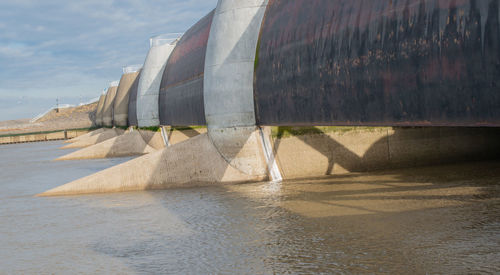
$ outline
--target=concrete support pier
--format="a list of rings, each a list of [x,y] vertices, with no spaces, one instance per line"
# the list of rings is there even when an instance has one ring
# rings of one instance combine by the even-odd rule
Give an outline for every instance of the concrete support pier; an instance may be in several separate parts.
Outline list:
[[[102,94],[99,99],[96,111],[96,115],[95,120],[96,126],[101,127],[103,124],[103,109],[105,101],[107,91],[103,91]]]
[[[108,89],[103,108],[102,112],[103,126],[108,127],[112,127],[113,125],[113,112],[114,102],[117,90],[119,83],[119,81],[114,81],[110,83],[110,87]]]
[[[205,114],[208,126],[208,134],[218,151],[229,164],[243,173],[250,175],[267,176],[267,165],[259,132],[256,125],[253,89],[254,63],[260,28],[267,4],[266,0],[237,1],[227,0],[220,0],[216,9],[209,37],[206,56],[204,80],[204,94]]]
[[[136,108],[137,106],[137,119],[139,127],[148,127],[160,125],[159,119],[158,102],[160,86],[164,70],[168,59],[176,44],[178,35],[161,35],[150,39],[150,45],[151,47],[145,60],[138,86]]]
[[[121,78],[113,105],[113,125],[115,126],[124,127],[128,126],[128,114],[129,98],[131,90],[134,85],[136,81],[139,81],[139,76],[142,65],[131,65],[123,68],[123,74]]]
[[[149,146],[144,140],[138,131],[131,132],[128,132],[124,134],[107,140],[61,157],[55,160],[66,160],[89,159],[111,158],[116,157],[122,157],[140,155],[151,153],[157,151],[153,147]]]
[[[83,148],[97,144],[120,135],[124,133],[124,130],[115,128],[116,129],[106,129],[102,132],[98,134],[90,136],[86,138],[83,138],[73,143],[67,145],[61,148],[62,149],[66,149]]]
[[[226,184],[240,182],[253,182],[265,179],[264,177],[245,174],[229,165],[213,145],[207,134],[202,134],[184,142],[138,158],[53,189],[38,195],[39,196],[57,196],[115,192],[134,191],[210,185],[215,184]]]
[[[101,133],[105,131],[105,128],[99,128],[99,129],[89,132],[83,135],[78,136],[65,141],[65,143],[72,143],[76,142],[80,140],[86,139]]]

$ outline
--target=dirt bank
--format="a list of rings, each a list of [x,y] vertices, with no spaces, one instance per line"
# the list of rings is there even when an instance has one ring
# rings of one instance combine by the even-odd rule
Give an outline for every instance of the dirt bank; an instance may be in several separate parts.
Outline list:
[[[65,108],[61,108],[58,110],[53,110],[37,120],[32,122],[30,119],[25,119],[6,121],[0,122],[0,135],[7,135],[27,133],[53,131],[72,129],[78,129],[91,128],[96,126],[95,121],[95,115],[97,106],[97,102],[76,107]]]

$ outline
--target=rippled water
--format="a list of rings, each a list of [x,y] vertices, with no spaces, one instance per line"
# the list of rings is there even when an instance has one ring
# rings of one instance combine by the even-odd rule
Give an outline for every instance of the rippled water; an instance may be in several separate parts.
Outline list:
[[[0,274],[38,274],[83,273],[90,274],[235,273],[258,274],[294,273],[375,274],[451,274],[500,273],[500,162],[493,162],[413,169],[286,182],[281,184],[266,183],[146,192],[50,198],[36,198],[35,194],[122,162],[127,159],[57,162],[50,161],[68,152],[57,149],[61,142],[0,146]]]

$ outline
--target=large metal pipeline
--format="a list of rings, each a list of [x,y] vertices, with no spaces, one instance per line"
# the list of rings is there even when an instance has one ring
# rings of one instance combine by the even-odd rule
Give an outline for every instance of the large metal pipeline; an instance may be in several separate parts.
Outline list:
[[[257,54],[254,88],[255,92],[257,123],[261,125],[337,125],[410,126],[500,126],[500,41],[499,0],[270,0],[262,27]]]
[[[203,79],[206,49],[214,12],[212,11],[187,31],[182,37],[171,54],[167,63],[160,86],[159,104],[160,124],[165,125],[185,126],[192,125],[206,125],[204,112],[203,93]]]

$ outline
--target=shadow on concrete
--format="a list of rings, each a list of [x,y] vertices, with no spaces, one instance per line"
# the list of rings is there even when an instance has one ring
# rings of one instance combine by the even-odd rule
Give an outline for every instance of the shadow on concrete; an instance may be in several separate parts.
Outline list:
[[[91,124],[90,128],[94,128],[101,127],[97,125],[96,120],[97,110],[95,110],[93,111],[88,113],[88,118],[91,123]]]
[[[169,127],[167,131],[167,137],[171,145],[175,145],[176,144],[197,136],[207,131],[203,128],[198,128],[195,126],[172,126],[174,127]]]
[[[363,172],[388,169],[454,163],[465,161],[472,161],[494,159],[498,159],[500,155],[500,128],[447,128],[443,127],[425,128],[392,128],[380,139],[373,142],[361,157],[325,132],[315,127],[278,127],[273,149],[274,154],[279,160],[279,147],[288,134],[308,145],[328,159],[328,166],[323,175],[330,175],[334,173],[334,167],[336,163],[349,172]],[[353,147],[357,144],[349,144]],[[282,165],[285,160],[281,159]]]
[[[114,158],[119,157],[137,156],[151,153],[157,150],[154,145],[154,134],[149,142],[154,146],[151,146],[143,140],[144,135],[138,131],[134,131],[132,132],[127,132],[104,141],[100,143],[95,144],[59,158],[56,160],[66,160],[89,159]]]
[[[199,135],[199,132],[194,129],[196,128],[192,127],[170,127],[168,134],[169,139],[171,138],[174,131],[178,131],[185,135],[189,138],[195,137],[195,136]]]
[[[137,130],[141,135],[146,144],[158,150],[165,148],[165,144],[162,137],[161,132],[150,131],[146,130]]]
[[[82,140],[78,140],[73,143],[70,143],[60,148],[63,149],[86,148],[103,142],[121,135],[124,133],[124,130],[117,128],[112,129],[108,128],[104,128],[103,127],[104,131],[91,136],[87,138],[83,138]]]
[[[127,132],[112,139],[96,145],[92,147],[100,146],[104,150],[108,151],[103,158],[114,158],[119,157],[138,156],[154,152],[157,149],[148,145],[153,138],[153,135],[149,141],[144,140],[144,136],[141,132],[135,131],[133,132]]]

